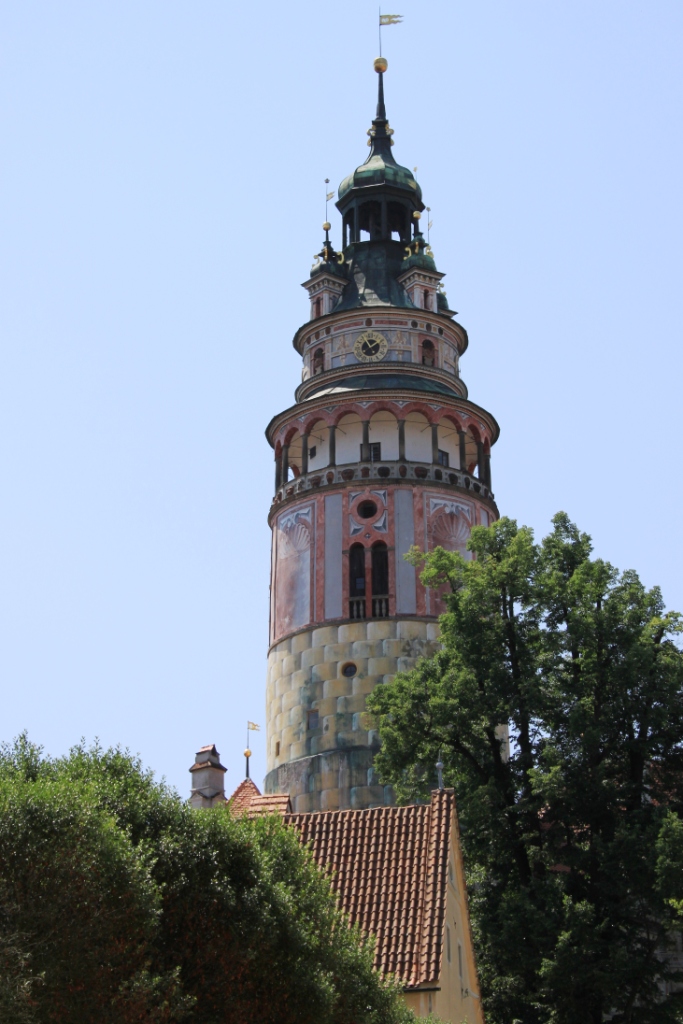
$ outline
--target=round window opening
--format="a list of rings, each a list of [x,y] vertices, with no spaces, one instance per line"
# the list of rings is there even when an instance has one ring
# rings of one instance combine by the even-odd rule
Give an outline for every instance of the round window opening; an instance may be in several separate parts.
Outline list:
[[[351,677],[357,675],[357,667],[355,663],[350,662],[345,664],[342,668],[342,674],[346,677]]]
[[[377,506],[375,502],[370,500],[365,500],[360,503],[357,510],[359,516],[363,519],[369,519],[376,515],[377,511]]]

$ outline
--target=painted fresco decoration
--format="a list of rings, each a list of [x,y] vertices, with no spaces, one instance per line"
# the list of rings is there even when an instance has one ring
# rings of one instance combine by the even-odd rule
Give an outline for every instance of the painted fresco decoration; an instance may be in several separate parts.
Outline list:
[[[388,515],[386,509],[385,509],[381,516],[374,524],[374,530],[379,533],[386,533],[388,529]]]
[[[472,556],[466,546],[470,535],[473,518],[472,508],[464,503],[436,498],[431,498],[429,503],[430,511],[430,547],[440,546],[449,551],[456,551],[468,559]]]
[[[276,542],[277,558],[276,589],[276,633],[281,635],[306,625],[311,621],[311,561],[313,505],[278,517]]]
[[[357,536],[358,534],[362,533],[365,527],[363,524],[359,523],[350,515],[349,518],[349,532],[351,537]]]

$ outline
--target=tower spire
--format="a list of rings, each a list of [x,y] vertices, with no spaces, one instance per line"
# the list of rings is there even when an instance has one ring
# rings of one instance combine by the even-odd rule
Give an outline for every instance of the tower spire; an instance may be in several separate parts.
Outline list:
[[[381,56],[374,60],[374,68],[378,75],[378,97],[376,115],[372,122],[372,126],[369,131],[371,150],[369,159],[377,155],[381,156],[387,163],[396,164],[391,151],[393,130],[390,128],[386,113],[384,94],[383,78],[388,66],[387,60]]]
[[[378,100],[376,114],[376,119],[386,121],[386,112],[384,96],[383,81],[383,75],[388,65],[386,60],[381,57],[375,60],[374,65],[375,69],[378,73]]]

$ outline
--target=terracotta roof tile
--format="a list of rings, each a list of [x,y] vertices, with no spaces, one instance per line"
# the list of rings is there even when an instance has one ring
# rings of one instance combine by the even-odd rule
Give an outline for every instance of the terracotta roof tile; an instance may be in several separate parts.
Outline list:
[[[272,795],[262,795],[254,798],[249,808],[249,814],[254,815],[277,814],[284,818],[291,813],[291,802],[288,794],[274,794]]]
[[[448,879],[451,827],[456,805],[453,790],[433,791],[429,805],[292,814],[288,795],[262,795],[251,779],[245,779],[227,802],[234,812],[253,816],[270,813],[282,814],[285,822],[297,828],[303,843],[309,844],[318,866],[332,873],[332,883],[339,896],[340,904],[353,923],[376,938],[375,966],[384,973],[392,973],[406,988],[437,982],[440,977]]]
[[[260,791],[251,779],[244,779],[237,788],[227,802],[234,812],[246,812],[254,798],[260,796]]]
[[[433,791],[430,804],[356,810],[287,814],[284,820],[299,829],[303,843],[309,843],[317,865],[333,872],[332,883],[339,895],[340,903],[353,922],[376,937],[375,966],[384,973],[394,974],[407,988],[437,982],[440,975],[448,878],[447,874],[451,827],[455,804],[453,790]]]
[[[227,802],[234,813],[255,816],[270,814],[277,814],[283,817],[291,811],[291,803],[288,794],[281,794],[261,795],[260,791],[251,779],[245,779],[238,787]]]

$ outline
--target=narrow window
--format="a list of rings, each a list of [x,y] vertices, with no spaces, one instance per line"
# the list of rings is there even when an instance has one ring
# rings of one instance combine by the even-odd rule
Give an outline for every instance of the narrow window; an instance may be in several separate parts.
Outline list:
[[[307,714],[307,726],[309,730],[313,730],[319,727],[319,710],[309,710]]]
[[[424,290],[424,308],[430,311],[431,307],[431,295],[428,290]]]
[[[321,316],[321,298],[316,298],[314,305],[314,317],[317,318]]]
[[[463,967],[462,948],[459,942],[458,944],[458,956],[459,976],[462,983],[463,980]]]
[[[317,446],[313,446],[309,448],[309,458],[311,459],[315,458],[317,451]]]
[[[354,544],[350,549],[349,555],[350,561],[350,593],[351,597],[365,597],[365,548],[360,544]]]
[[[449,455],[447,451],[439,449],[437,458],[438,464],[445,467],[449,467]]]
[[[315,352],[313,358],[313,374],[316,375],[324,371],[324,352],[322,348],[318,348]]]
[[[435,355],[434,344],[429,340],[425,340],[422,344],[422,364],[428,366],[435,366]]]
[[[275,748],[275,757],[279,757],[280,753],[280,741],[276,741]]]
[[[369,444],[369,461],[373,462],[377,462],[381,461],[381,442],[373,442]]]
[[[446,924],[446,945],[447,959],[450,964],[452,956],[451,951],[451,940],[450,927]]]
[[[366,586],[365,573],[365,548],[360,544],[355,544],[350,547],[349,556],[349,615],[351,619],[366,619],[366,599],[365,590]]]
[[[372,580],[372,618],[380,618],[387,617],[389,613],[388,602],[389,583],[388,576],[388,549],[386,544],[380,541],[374,544],[371,550]]]

